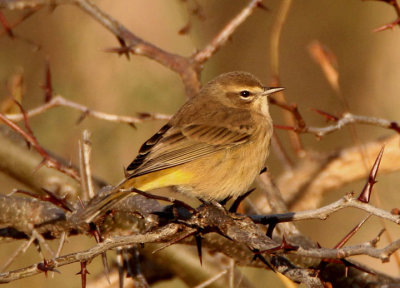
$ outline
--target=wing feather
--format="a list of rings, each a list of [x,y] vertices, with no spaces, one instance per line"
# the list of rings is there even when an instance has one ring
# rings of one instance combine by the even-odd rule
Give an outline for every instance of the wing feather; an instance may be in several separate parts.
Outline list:
[[[146,142],[142,146],[136,159],[128,166],[128,170],[133,170],[130,178],[169,168],[189,162],[224,149],[231,148],[248,140],[251,135],[251,129],[239,129],[201,124],[193,124],[180,127],[164,127]]]

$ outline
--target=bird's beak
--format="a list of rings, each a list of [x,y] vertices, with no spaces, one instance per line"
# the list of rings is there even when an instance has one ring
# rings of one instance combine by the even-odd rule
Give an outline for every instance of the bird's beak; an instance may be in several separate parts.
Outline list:
[[[278,87],[264,87],[264,93],[263,91],[262,95],[265,96],[278,92],[279,92],[285,89],[286,88]]]

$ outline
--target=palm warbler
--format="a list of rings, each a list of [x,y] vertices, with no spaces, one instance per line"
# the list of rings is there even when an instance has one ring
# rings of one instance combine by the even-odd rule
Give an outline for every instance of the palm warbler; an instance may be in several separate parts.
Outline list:
[[[267,95],[280,91],[284,88],[269,88],[263,87],[259,80],[251,74],[244,72],[230,72],[217,77],[205,85],[198,94],[190,99],[181,107],[167,124],[142,145],[137,156],[127,169],[130,173],[121,183],[116,186],[114,192],[110,194],[93,206],[88,208],[89,221],[99,214],[109,209],[117,202],[134,193],[126,190],[133,187],[140,190],[145,191],[163,187],[172,186],[178,191],[205,201],[219,201],[229,197],[235,198],[246,192],[264,165],[269,152],[270,139],[273,129],[268,107]]]

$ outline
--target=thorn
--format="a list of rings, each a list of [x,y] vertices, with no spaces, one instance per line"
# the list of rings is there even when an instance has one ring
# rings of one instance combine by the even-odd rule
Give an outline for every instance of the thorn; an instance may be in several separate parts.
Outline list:
[[[34,138],[33,132],[31,128],[30,127],[28,117],[26,112],[20,102],[15,99],[13,99],[14,103],[18,106],[24,119],[24,124],[27,131],[30,135],[31,136]],[[25,140],[28,148],[29,150],[31,147],[31,143],[29,141]]]
[[[359,197],[358,196],[358,200],[364,203],[369,203],[369,202],[373,187],[373,185],[377,183],[376,178],[380,163],[383,155],[384,149],[385,146],[383,146],[380,151],[370,172],[367,183],[365,185]]]
[[[340,241],[333,247],[336,249],[342,248],[355,233],[358,232],[358,231],[365,222],[370,218],[372,214],[370,214],[366,217],[356,226]]]
[[[106,252],[104,252],[100,255],[102,255],[102,261],[104,269],[104,273],[107,280],[110,285],[111,285],[111,282],[109,274],[110,274],[108,262]]]
[[[400,133],[400,127],[398,123],[394,121],[390,123],[389,129],[393,129],[394,130],[398,133]]]
[[[311,110],[321,115],[326,118],[326,119],[328,122],[331,121],[335,122],[339,121],[339,117],[336,116],[329,113],[325,112],[321,110],[312,108]]]
[[[344,264],[347,269],[345,276],[348,277],[347,272],[348,274],[348,268],[352,267],[357,269],[363,272],[367,273],[371,275],[376,275],[375,273],[369,270],[365,269],[364,268],[357,265],[353,263],[352,263],[345,259],[341,259],[341,262]]]
[[[298,247],[294,246],[287,242],[285,237],[283,234],[282,239],[282,245],[281,243],[282,249],[284,249],[286,251],[293,251],[298,250]]]
[[[97,243],[99,243],[103,242],[103,238],[100,232],[100,230],[98,226],[92,222],[90,222],[89,225],[91,234],[93,235]],[[107,259],[106,252],[104,252],[100,255],[102,255],[102,261],[104,269],[104,273],[109,283],[110,285],[111,283],[109,276],[109,268]]]
[[[282,236],[282,241],[280,245],[266,250],[261,251],[258,253],[273,253],[277,251],[284,250],[285,252],[290,251],[294,251],[298,250],[298,247],[292,245],[287,242],[284,236]]]
[[[117,35],[117,39],[121,46],[121,47],[125,49],[128,48],[124,39],[118,36]],[[119,53],[119,55],[124,54],[126,56],[127,60],[130,60],[130,53],[129,55],[130,49],[127,50],[127,51]]]
[[[80,272],[76,273],[76,275],[81,275],[81,283],[82,288],[85,288],[86,286],[87,274],[90,274],[86,267],[87,267],[87,262],[85,261],[81,261],[80,264],[81,264],[81,268]]]
[[[50,202],[58,207],[59,207],[65,210],[72,212],[74,211],[73,207],[68,202],[54,194],[54,193],[44,188],[41,188],[41,190],[45,192],[48,195],[44,197],[43,198],[42,200]]]
[[[55,264],[51,261],[49,261],[45,259],[44,258],[43,263],[39,263],[36,268],[44,272],[46,279],[48,275],[47,274],[48,271],[55,272],[61,274],[60,271],[59,271],[53,267],[51,267]]]
[[[129,122],[128,125],[132,127],[132,128],[136,130],[137,128],[136,124],[132,122]]]
[[[265,11],[268,11],[269,13],[270,9],[269,8],[265,6],[262,2],[258,2],[257,4],[257,8],[259,8]]]
[[[275,270],[269,262],[260,254],[258,250],[254,250],[253,253],[255,253],[252,259],[252,261],[256,261],[258,259],[263,263],[269,268],[273,271],[275,272]]]
[[[251,189],[245,193],[236,198],[234,202],[231,207],[230,206],[229,212],[234,213],[236,213],[237,210],[242,201],[248,196],[256,189],[254,188]]]
[[[116,263],[118,271],[119,279],[119,288],[123,288],[124,284],[124,259],[123,255],[124,251],[121,247],[117,247],[119,248],[116,248]]]
[[[197,249],[198,257],[199,255],[200,264],[202,267],[202,239],[203,239],[201,235],[199,234],[195,234],[195,237]]]
[[[14,189],[12,192],[13,194],[16,193],[24,194],[30,196],[34,198],[39,199],[39,195],[33,193],[28,191],[18,189]]]
[[[14,38],[15,36],[10,26],[5,17],[0,10],[0,22],[2,25],[7,34],[10,38]]]
[[[67,202],[63,199],[59,198],[58,196],[47,190],[43,188],[40,189],[48,195],[41,195],[37,194],[27,191],[17,189],[13,191],[13,193],[17,193],[24,194],[43,201],[49,202],[55,205],[56,206],[68,211],[72,212],[73,210],[72,206]]]
[[[189,33],[191,29],[191,23],[189,20],[188,23],[180,29],[178,30],[178,34],[181,35],[185,35]]]
[[[182,236],[176,238],[167,243],[163,246],[158,248],[153,251],[152,250],[152,254],[154,254],[174,244],[186,238],[195,234],[197,232],[195,231],[191,231],[193,232],[188,232],[188,233]]]
[[[42,167],[47,165],[47,161],[48,161],[47,159],[43,158],[41,162],[33,169],[33,173],[35,173],[37,171]]]
[[[111,53],[117,53],[118,55],[122,55],[122,54],[126,56],[129,61],[130,58],[129,53],[131,52],[133,47],[132,45],[128,46],[125,45],[127,44],[124,44],[120,46],[122,47],[112,48],[107,48],[103,50],[104,52]]]
[[[84,111],[79,117],[76,122],[76,125],[79,125],[82,121],[86,119],[86,118],[90,113],[90,112],[88,109]]]

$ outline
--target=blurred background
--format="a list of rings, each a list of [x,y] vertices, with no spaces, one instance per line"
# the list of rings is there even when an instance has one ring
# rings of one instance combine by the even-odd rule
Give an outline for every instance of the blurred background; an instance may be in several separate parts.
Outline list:
[[[137,112],[153,112],[173,114],[185,100],[183,85],[175,73],[147,58],[132,55],[129,61],[123,56],[103,52],[108,48],[119,47],[115,37],[94,20],[72,5],[64,5],[52,10],[44,8],[13,30],[18,35],[30,41],[11,39],[4,34],[0,39],[0,103],[10,96],[9,83],[14,74],[23,73],[24,91],[22,103],[27,110],[44,103],[44,91],[40,86],[45,83],[45,63],[47,56],[50,62],[54,92],[95,110],[121,115],[133,115]],[[399,28],[376,33],[373,29],[397,19],[393,7],[377,1],[343,0],[328,1],[294,1],[281,36],[280,60],[281,83],[288,101],[297,104],[308,124],[315,126],[325,126],[324,119],[312,112],[311,107],[335,114],[345,111],[340,101],[308,51],[309,46],[315,39],[327,46],[336,55],[341,90],[353,113],[399,120],[400,62],[399,48],[400,44]],[[196,8],[196,2],[175,0],[122,0],[118,1],[102,0],[96,3],[138,36],[168,51],[186,56],[204,47],[247,2],[243,0],[199,0],[202,18],[187,11]],[[36,137],[43,146],[73,163],[78,163],[78,141],[84,128],[91,132],[93,174],[113,184],[123,179],[123,170],[135,156],[140,145],[162,125],[162,121],[151,121],[132,127],[87,117],[80,125],[75,124],[81,113],[69,108],[56,108],[31,119],[31,124]],[[263,2],[269,11],[258,9],[238,29],[229,42],[203,66],[202,82],[206,82],[221,73],[234,70],[246,70],[256,75],[267,85],[272,77],[269,70],[269,44],[271,29],[280,1],[270,0]],[[306,221],[299,224],[301,231],[325,247],[331,247],[359,222],[364,213],[351,209],[337,213],[325,221]],[[79,271],[78,263],[58,269],[63,273],[47,279],[41,275],[14,282],[4,287],[11,287],[80,287],[80,277],[74,274]],[[317,141],[311,134],[301,136],[309,150],[326,151],[353,145],[348,128]],[[377,189],[382,201],[382,208],[391,210],[400,200],[398,191],[399,177],[397,172],[389,175],[379,175]],[[357,243],[367,241],[375,237],[381,227],[380,222],[372,218],[349,243]],[[357,131],[361,142],[392,134],[391,131],[368,126],[357,126]],[[245,269],[249,279],[253,279],[255,287],[265,287],[265,281],[277,281],[272,273],[254,269]],[[334,201],[350,191],[361,191],[364,180],[328,193],[321,205]],[[71,238],[62,252],[67,253],[92,246],[96,241],[86,238]],[[11,268],[22,267],[41,260],[35,249],[31,248],[27,254],[18,258]],[[368,264],[398,277],[398,268],[394,261],[383,265],[370,259],[358,258]],[[276,156],[271,155],[267,165],[273,177],[277,177],[283,170]],[[2,193],[9,193],[13,188],[24,186],[1,174]],[[6,258],[17,245],[13,243],[0,245],[0,259]],[[10,24],[21,16],[22,11],[2,11]],[[280,108],[272,106],[271,110],[275,124],[283,124]],[[88,268],[93,275],[102,268],[97,258]],[[394,240],[400,236],[399,229],[389,224]],[[183,36],[178,33],[189,21],[191,30]],[[287,131],[277,131],[285,142]],[[173,282],[172,287],[185,287],[183,283]],[[164,282],[158,287],[167,287]]]

